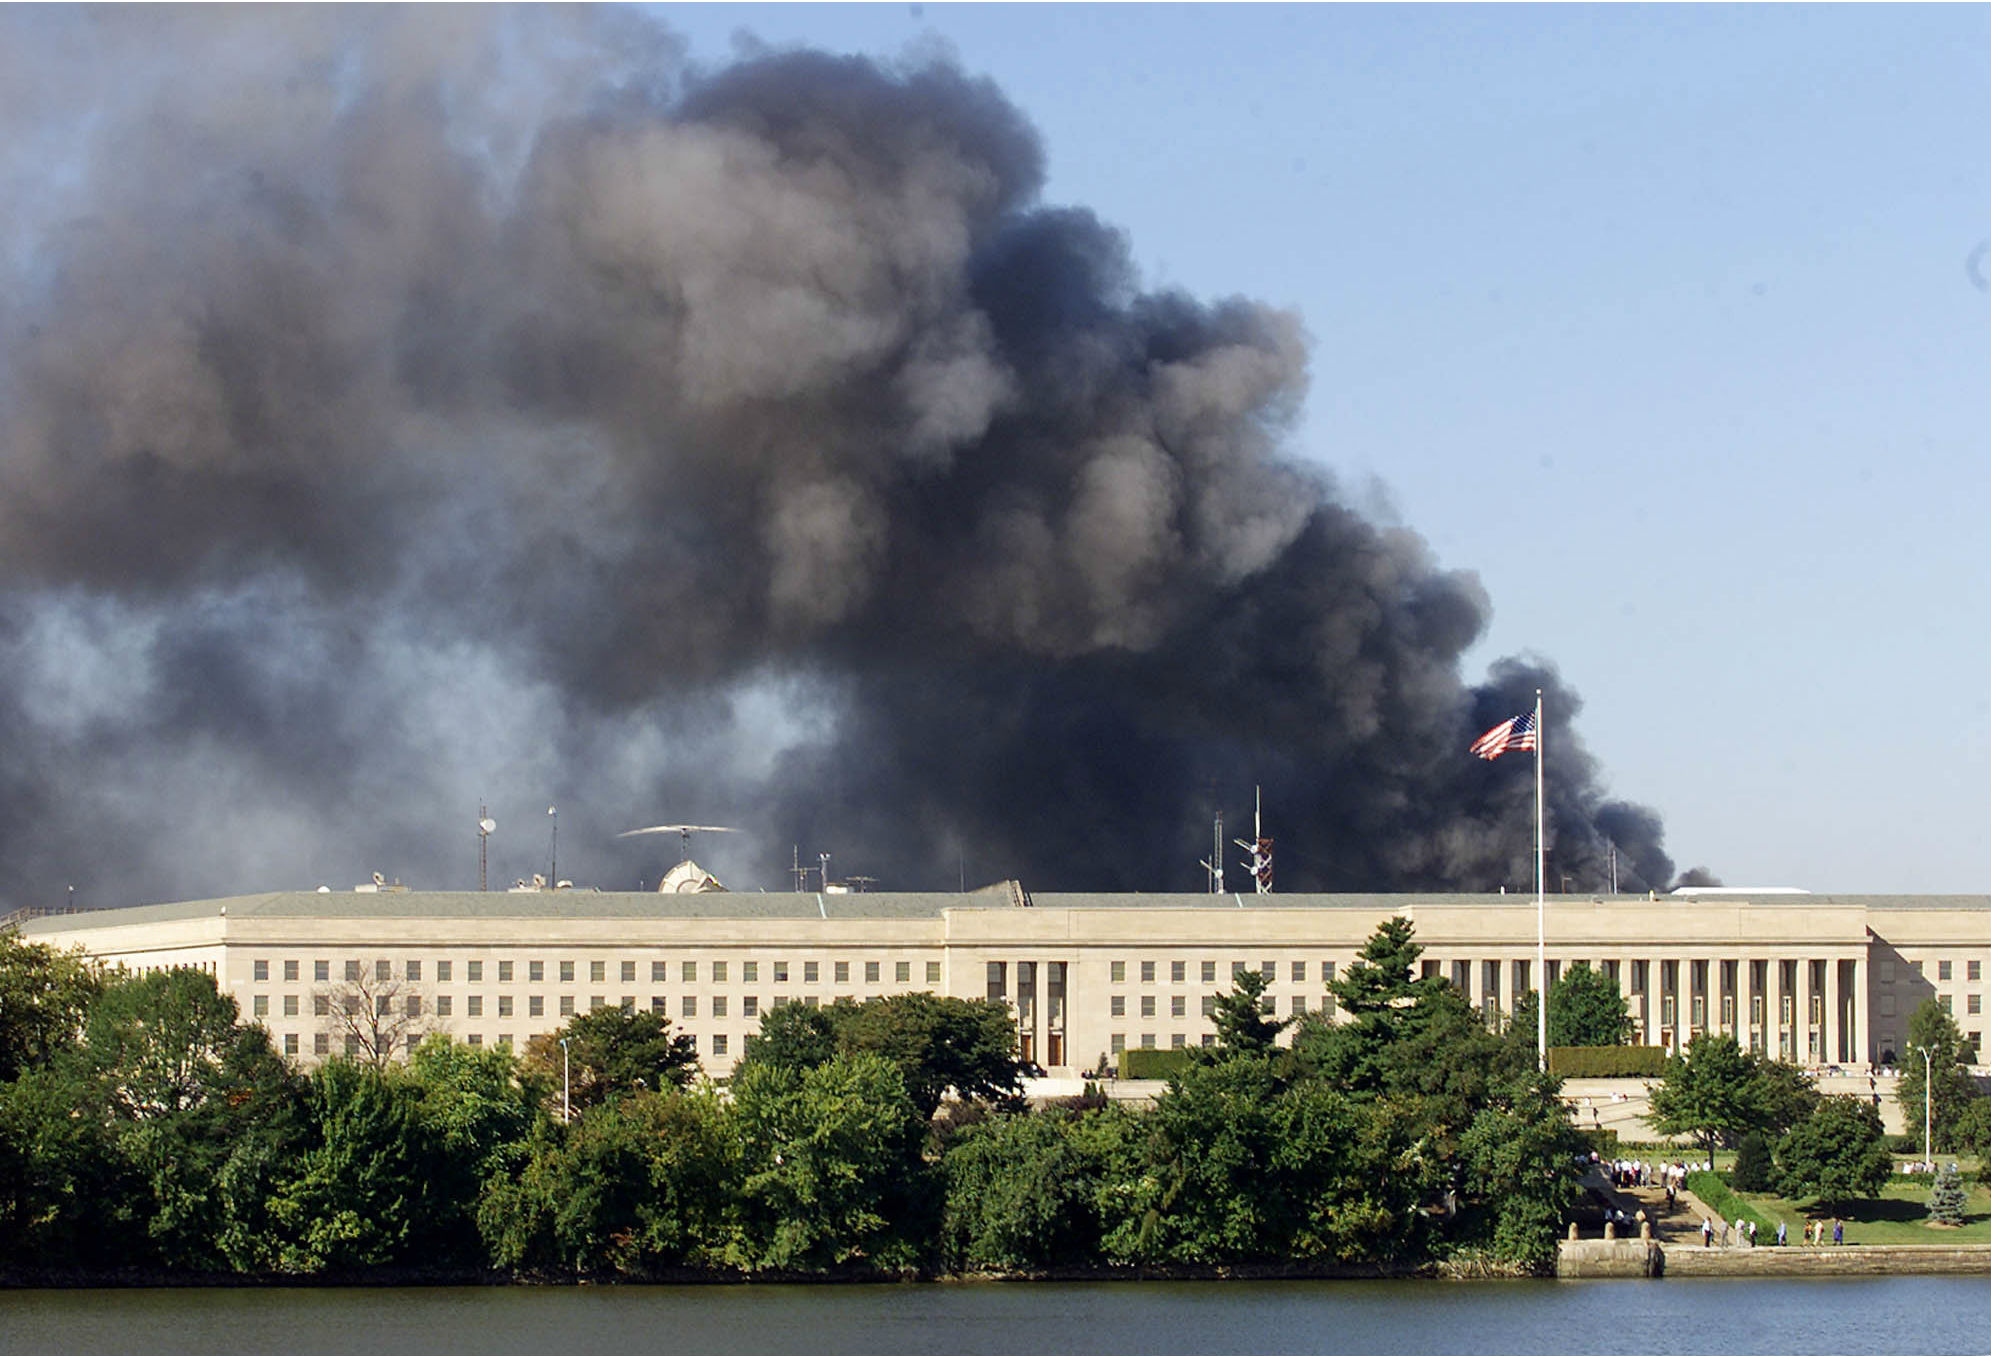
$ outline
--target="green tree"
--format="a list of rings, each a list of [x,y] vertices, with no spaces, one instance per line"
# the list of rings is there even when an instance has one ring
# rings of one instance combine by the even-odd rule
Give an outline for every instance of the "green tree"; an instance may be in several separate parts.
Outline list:
[[[1774,1164],[1770,1145],[1762,1130],[1752,1129],[1743,1135],[1739,1143],[1734,1167],[1728,1176],[1730,1184],[1738,1191],[1763,1192],[1771,1190]]]
[[[1927,1109],[1932,1125],[1934,1149],[1944,1152],[1957,1152],[1964,1146],[1958,1131],[1964,1128],[1971,1105],[1981,1097],[1968,1069],[1970,1050],[1952,1016],[1934,997],[1925,1001],[1910,1015],[1907,1038],[1895,1094],[1905,1120],[1919,1134],[1925,1114],[1924,1089],[1932,1090]],[[1925,1070],[1924,1050],[1930,1055]]]
[[[566,1130],[543,1121],[529,1142],[519,1173],[492,1178],[479,1205],[478,1224],[493,1261],[506,1267],[580,1274],[611,1272],[640,1277],[661,1267],[722,1264],[729,1251],[731,1213],[739,1188],[736,1139],[723,1104],[709,1091],[630,1094],[590,1109]]]
[[[0,931],[0,1082],[12,1082],[27,1071],[46,1067],[58,1053],[77,1045],[90,1005],[103,988],[104,975],[78,951],[60,951],[45,945],[23,941],[12,932]]]
[[[1305,1067],[1355,1095],[1375,1095],[1400,1072],[1401,1045],[1432,1016],[1431,997],[1448,987],[1442,979],[1414,979],[1415,966],[1422,949],[1414,940],[1414,925],[1404,917],[1386,919],[1367,939],[1359,959],[1344,970],[1329,987],[1345,1020],[1337,1021],[1317,1012],[1300,1021],[1292,1042],[1295,1058]]]
[[[695,1039],[686,1033],[672,1034],[670,1020],[657,1012],[608,1006],[573,1016],[557,1030],[532,1037],[524,1059],[528,1077],[557,1102],[566,1093],[563,1078],[571,1083],[571,1106],[578,1111],[599,1104],[612,1096],[645,1091],[656,1092],[687,1087],[699,1069]]]
[[[1615,980],[1583,963],[1564,968],[1549,992],[1548,1037],[1550,1046],[1599,1046],[1622,1045],[1630,1040],[1633,1028],[1626,1000]]]
[[[743,1158],[739,1261],[752,1270],[817,1271],[860,1265],[895,1271],[918,1262],[927,1230],[928,1176],[921,1154],[926,1125],[896,1064],[876,1054],[838,1054],[821,1067],[800,1072],[768,1065],[747,1066],[732,1081],[734,1118]]]
[[[1216,1029],[1216,1044],[1203,1052],[1206,1059],[1263,1059],[1275,1049],[1277,1036],[1289,1024],[1267,1016],[1270,1001],[1263,996],[1269,980],[1261,970],[1246,968],[1236,972],[1230,991],[1216,997],[1213,1018]]]
[[[1967,1204],[1967,1195],[1957,1165],[1949,1162],[1942,1167],[1931,1189],[1928,1204],[1929,1216],[1932,1223],[1952,1227],[1959,1227],[1964,1223]]]
[[[1763,1113],[1759,1067],[1730,1036],[1717,1033],[1695,1035],[1684,1053],[1669,1058],[1662,1083],[1652,1091],[1650,1102],[1654,1126],[1667,1134],[1691,1134],[1709,1154],[1719,1145],[1735,1143],[1746,1131],[1759,1125]]]
[[[941,1233],[942,1264],[953,1271],[1036,1270],[1096,1262],[1107,1226],[1101,1211],[1105,1188],[1130,1135],[1129,1112],[1113,1107],[1079,1113],[1055,1110],[1037,1114],[999,1114],[961,1129],[947,1144],[942,1164],[945,1188]]]
[[[108,1267],[141,1260],[131,1242],[145,1240],[150,1195],[146,1181],[125,1159],[95,1096],[95,1089],[72,1060],[51,1067],[30,1069],[11,1082],[0,1083],[0,1265],[19,1268]]]
[[[1807,1120],[1789,1130],[1776,1150],[1779,1190],[1793,1197],[1814,1196],[1822,1207],[1830,1210],[1848,1201],[1878,1197],[1890,1179],[1892,1163],[1878,1111],[1866,1101],[1845,1097],[1825,1097]]]
[[[827,1009],[841,1054],[875,1054],[895,1064],[921,1117],[930,1119],[948,1091],[964,1099],[986,1100],[1014,1097],[1021,1093],[1021,1066],[1016,1057],[1015,1017],[1003,1003],[913,992],[874,998],[860,1004],[842,1001]]]
[[[762,1013],[757,1033],[748,1036],[738,1069],[750,1065],[764,1065],[801,1072],[827,1064],[837,1053],[836,1031],[828,1010],[795,1002],[779,1002]]]

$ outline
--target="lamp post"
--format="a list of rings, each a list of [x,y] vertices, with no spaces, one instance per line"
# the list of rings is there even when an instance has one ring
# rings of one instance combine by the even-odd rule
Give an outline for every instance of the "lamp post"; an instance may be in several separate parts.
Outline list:
[[[563,1125],[571,1122],[571,1094],[570,1071],[569,1038],[559,1038],[559,1044],[562,1050],[563,1080]]]
[[[1931,1054],[1926,1045],[1921,1051],[1925,1064],[1925,1163],[1932,1163],[1932,1071]]]

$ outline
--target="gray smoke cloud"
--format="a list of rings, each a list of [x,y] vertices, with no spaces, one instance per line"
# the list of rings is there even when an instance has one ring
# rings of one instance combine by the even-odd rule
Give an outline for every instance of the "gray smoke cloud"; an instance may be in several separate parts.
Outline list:
[[[626,889],[673,859],[675,843],[616,842],[615,831],[660,819],[735,824],[747,832],[696,846],[733,884],[783,886],[793,849],[905,889],[1018,877],[1040,889],[1199,889],[1213,809],[1240,833],[1262,783],[1282,889],[1484,889],[1532,882],[1532,785],[1520,758],[1484,765],[1464,745],[1547,690],[1554,883],[1600,888],[1608,836],[1628,889],[1670,882],[1658,816],[1606,798],[1552,665],[1509,660],[1475,686],[1459,670],[1489,611],[1475,577],[1438,568],[1415,534],[1365,519],[1290,444],[1308,373],[1300,319],[1258,302],[1143,290],[1122,235],[1083,210],[1044,205],[1038,135],[996,87],[933,57],[894,64],[785,51],[700,69],[663,27],[626,10],[90,9],[0,15],[0,269],[0,741],[0,852],[9,904],[108,903],[357,881],[373,868],[430,888],[474,883],[476,806],[493,806],[496,881],[550,866],[583,882]]]

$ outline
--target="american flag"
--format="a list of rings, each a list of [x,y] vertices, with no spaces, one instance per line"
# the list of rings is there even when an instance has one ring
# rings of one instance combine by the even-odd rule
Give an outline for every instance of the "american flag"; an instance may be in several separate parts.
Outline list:
[[[1509,751],[1530,751],[1539,748],[1534,715],[1529,713],[1511,717],[1492,728],[1473,742],[1469,751],[1483,759],[1492,760]]]

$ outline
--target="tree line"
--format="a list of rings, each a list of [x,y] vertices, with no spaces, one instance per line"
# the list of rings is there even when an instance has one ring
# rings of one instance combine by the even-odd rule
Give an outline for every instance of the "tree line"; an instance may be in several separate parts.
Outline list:
[[[1494,1031],[1443,979],[1420,978],[1411,924],[1386,922],[1333,986],[1345,1020],[1303,1019],[1284,1045],[1252,971],[1218,1002],[1218,1037],[1149,1109],[1131,1110],[1096,1094],[1037,1109],[1022,1103],[1012,1015],[1001,1004],[914,994],[769,1011],[724,1088],[700,1077],[692,1044],[660,1015],[609,1008],[578,1016],[518,1054],[429,1036],[402,1060],[338,1056],[302,1072],[199,970],[124,975],[13,937],[0,938],[0,1268],[14,1275],[597,1276],[1028,1273],[1260,1264],[1325,1269],[1463,1262],[1523,1271],[1547,1265],[1574,1197],[1581,1142],[1536,1059],[1529,1026]]]

